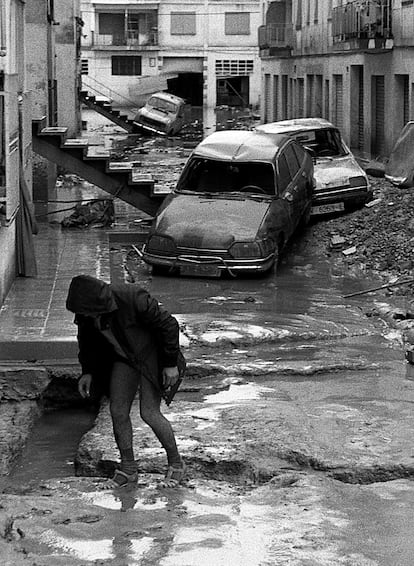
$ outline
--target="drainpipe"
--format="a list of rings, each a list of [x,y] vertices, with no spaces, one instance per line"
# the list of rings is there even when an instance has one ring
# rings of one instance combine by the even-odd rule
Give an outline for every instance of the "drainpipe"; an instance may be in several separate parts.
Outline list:
[[[6,18],[5,7],[4,2],[0,2],[0,57],[5,57],[7,52],[6,47],[6,39],[5,26]]]

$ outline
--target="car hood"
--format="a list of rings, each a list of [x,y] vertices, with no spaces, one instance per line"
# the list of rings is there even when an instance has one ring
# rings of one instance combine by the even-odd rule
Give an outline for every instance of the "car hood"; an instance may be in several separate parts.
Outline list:
[[[318,159],[314,165],[314,175],[317,187],[332,186],[339,186],[348,184],[349,177],[364,176],[365,178],[365,174],[353,156],[346,156],[345,157],[333,158],[334,159],[324,158]]]
[[[184,194],[172,194],[169,202],[156,219],[155,234],[171,237],[178,246],[195,248],[226,249],[235,241],[250,241],[254,240],[270,204],[268,200],[258,201],[248,198],[237,198],[209,197],[204,195]]]

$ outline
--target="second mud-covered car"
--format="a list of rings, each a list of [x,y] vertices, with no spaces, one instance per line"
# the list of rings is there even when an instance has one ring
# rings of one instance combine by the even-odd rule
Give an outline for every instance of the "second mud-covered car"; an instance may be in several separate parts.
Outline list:
[[[261,133],[235,130],[217,132],[209,136],[198,145],[189,158],[174,191],[165,199],[153,223],[143,251],[144,260],[156,270],[185,275],[217,277],[226,272],[234,275],[240,273],[262,273],[268,271],[277,263],[280,252],[299,224],[309,219],[313,190],[313,163],[310,154],[294,140],[285,135],[269,136]]]
[[[278,135],[283,134],[291,136],[304,146],[313,155],[315,168],[314,172],[315,180],[315,188],[312,212],[315,215],[342,211],[360,207],[373,198],[367,176],[342,138],[339,130],[331,123],[321,118],[301,118],[264,124],[255,128],[264,133]]]

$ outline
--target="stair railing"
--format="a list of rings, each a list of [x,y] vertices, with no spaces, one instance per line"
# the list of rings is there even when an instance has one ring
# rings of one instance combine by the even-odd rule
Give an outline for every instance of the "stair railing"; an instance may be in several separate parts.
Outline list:
[[[112,100],[114,96],[123,100],[130,106],[133,108],[138,108],[135,102],[120,94],[103,83],[93,78],[88,75],[82,75],[82,88],[86,90],[90,90],[99,95],[104,96]],[[105,89],[105,91],[99,90],[101,89]],[[97,86],[93,85],[99,85]]]

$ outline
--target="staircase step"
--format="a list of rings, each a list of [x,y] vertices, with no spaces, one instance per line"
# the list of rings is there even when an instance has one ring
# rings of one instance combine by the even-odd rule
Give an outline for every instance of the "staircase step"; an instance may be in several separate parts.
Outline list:
[[[112,104],[112,99],[108,98],[108,97],[96,95],[95,98],[97,104]]]
[[[63,147],[67,149],[74,148],[84,148],[88,147],[89,143],[87,139],[81,138],[68,138],[70,139],[66,139],[65,144],[64,142]]]
[[[154,179],[151,174],[147,173],[141,173],[135,169],[131,169],[131,179],[133,184],[147,183],[154,183]]]
[[[41,129],[40,134],[43,135],[63,135],[67,133],[68,129],[67,127],[46,127]]]
[[[88,151],[85,157],[85,159],[89,159],[87,160],[94,159],[98,159],[105,160],[109,159],[111,155],[111,151],[108,149],[100,147],[93,146],[89,146]]]
[[[110,162],[108,167],[109,171],[132,171],[132,169],[136,167],[139,167],[143,164],[140,162]]]

